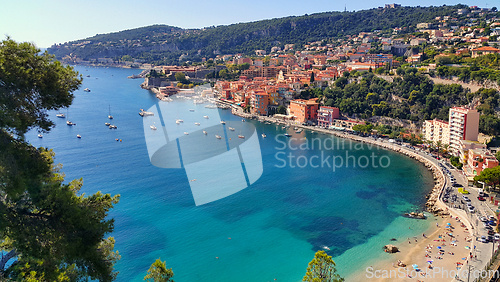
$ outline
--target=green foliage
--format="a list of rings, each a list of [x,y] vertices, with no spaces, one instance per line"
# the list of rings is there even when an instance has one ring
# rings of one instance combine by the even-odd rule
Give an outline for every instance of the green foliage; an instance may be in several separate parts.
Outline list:
[[[160,259],[157,259],[150,267],[148,271],[146,276],[144,278],[145,281],[152,282],[175,282],[171,279],[174,275],[174,274],[171,268],[169,269],[166,268],[166,262],[162,262]]]
[[[373,124],[369,123],[365,123],[367,124],[361,125],[362,124],[354,125],[352,129],[355,131],[361,132],[365,133],[370,134],[374,128]]]
[[[53,60],[53,56],[46,53],[40,54],[40,50],[31,43],[18,43],[8,38],[0,42],[0,106],[0,128],[16,134],[22,135],[32,128],[37,128],[43,131],[47,131],[55,125],[48,118],[47,110],[56,110],[62,107],[67,107],[71,104],[74,97],[72,92],[78,88],[81,83],[82,79],[77,77],[77,73],[69,66],[64,66]]]
[[[490,186],[496,187],[500,182],[500,166],[496,166],[498,167],[488,168],[484,169],[480,174],[480,175],[474,177],[474,181],[476,182],[480,181],[485,183]]]
[[[479,128],[479,132],[489,135],[494,136],[498,135],[500,132],[500,119],[494,115],[493,114],[490,114],[486,115],[481,115],[480,117]]]
[[[451,164],[458,169],[460,169],[464,166],[463,165],[460,161],[460,158],[456,156],[451,156],[450,159],[449,158]]]
[[[278,107],[276,113],[279,114],[281,114],[286,115],[287,111],[286,107],[282,105],[281,105],[279,106]]]
[[[389,30],[396,27],[404,27],[406,32],[413,32],[416,23],[431,21],[437,16],[455,15],[457,9],[463,7],[461,4],[454,6],[426,7],[400,7],[396,9],[373,9],[354,12],[328,12],[299,16],[295,16],[266,20],[201,29],[183,29],[162,25],[156,25],[96,36],[60,45],[55,45],[48,49],[59,58],[72,54],[84,59],[95,59],[100,57],[129,55],[136,59],[142,59],[149,63],[162,64],[171,64],[178,63],[181,55],[189,54],[183,60],[200,61],[202,57],[213,58],[217,53],[224,54],[234,54],[241,53],[249,55],[254,54],[254,50],[261,49],[269,52],[273,46],[294,43],[298,49],[309,42],[332,38],[342,38],[347,35],[351,35],[376,30]]]
[[[183,84],[188,84],[189,82],[189,80],[187,80],[185,74],[182,72],[176,72],[175,75],[175,80]]]
[[[24,140],[24,134],[30,127],[48,131],[53,124],[47,117],[46,111],[70,105],[73,98],[72,92],[80,85],[81,81],[72,69],[52,60],[47,54],[39,55],[34,45],[27,43],[19,44],[7,38],[0,46],[0,84],[2,104],[0,112],[0,201],[0,249],[4,255],[0,263],[0,277],[7,279],[29,281],[84,281],[89,279],[103,281],[113,281],[117,274],[113,269],[113,265],[119,258],[118,253],[113,251],[114,239],[104,237],[114,229],[114,220],[107,218],[109,210],[118,202],[119,196],[111,196],[100,192],[87,196],[80,194],[82,180],[74,180],[66,184],[63,175],[59,173],[60,165],[56,166],[53,162],[54,153],[44,148],[37,149]]]
[[[302,281],[311,282],[341,282],[345,280],[342,278],[336,272],[335,263],[332,259],[332,257],[327,255],[325,251],[317,251],[314,258],[309,264],[306,273]]]

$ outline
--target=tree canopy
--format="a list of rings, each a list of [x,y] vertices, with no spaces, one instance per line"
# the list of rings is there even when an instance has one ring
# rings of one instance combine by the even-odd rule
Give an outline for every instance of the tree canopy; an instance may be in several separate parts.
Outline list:
[[[332,259],[332,257],[327,255],[325,251],[317,251],[314,258],[309,264],[306,273],[302,281],[311,282],[340,282],[344,281],[344,278],[341,278],[339,274],[336,273],[335,263]]]
[[[36,148],[24,140],[24,133],[31,129],[47,131],[54,125],[48,117],[47,111],[72,104],[73,92],[82,83],[77,73],[70,67],[64,67],[47,54],[43,54],[30,43],[17,43],[9,38],[0,44],[0,240],[0,250],[5,254],[0,261],[0,280],[9,279],[16,281],[86,281],[90,279],[102,281],[113,281],[117,274],[113,269],[114,262],[119,259],[118,253],[113,251],[115,239],[105,236],[114,229],[114,220],[107,218],[108,212],[118,201],[119,196],[99,193],[87,196],[80,194],[82,179],[64,183],[64,175],[60,173],[61,165],[54,165],[54,152],[44,148]]]
[[[54,124],[48,119],[47,110],[56,110],[62,107],[68,107],[72,102],[74,96],[72,92],[78,88],[82,81],[70,66],[63,66],[46,52],[41,54],[39,49],[30,43],[18,43],[8,38],[0,43],[0,128],[16,134],[22,135],[32,128],[36,127],[43,131],[48,131]]]
[[[152,282],[175,282],[171,279],[174,275],[172,268],[167,269],[166,266],[166,262],[162,262],[161,259],[157,259],[150,267],[148,271],[146,276],[144,278],[145,281]]]

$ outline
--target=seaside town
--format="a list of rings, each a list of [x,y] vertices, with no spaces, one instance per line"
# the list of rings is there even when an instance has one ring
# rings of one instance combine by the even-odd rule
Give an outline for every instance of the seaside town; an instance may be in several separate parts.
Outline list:
[[[436,17],[434,21],[417,24],[418,34],[400,36],[401,28],[393,28],[391,36],[381,35],[380,31],[364,32],[335,43],[311,42],[299,51],[294,51],[294,44],[286,44],[283,49],[277,46],[272,48],[270,54],[263,50],[255,50],[255,56],[246,56],[242,54],[224,55],[189,66],[142,66],[148,69],[135,78],[145,77],[142,87],[153,91],[160,100],[169,101],[174,94],[193,95],[187,82],[200,84],[210,82],[214,91],[205,91],[201,98],[216,100],[219,107],[230,108],[235,115],[257,120],[318,131],[377,145],[404,154],[425,164],[434,173],[435,185],[426,204],[427,210],[441,218],[432,234],[415,234],[415,238],[408,238],[407,246],[385,245],[385,251],[389,253],[404,251],[402,255],[396,256],[391,268],[404,268],[405,275],[401,281],[413,281],[420,278],[426,281],[441,281],[433,271],[448,268],[455,271],[450,280],[469,281],[463,273],[472,273],[469,269],[497,269],[500,263],[495,261],[500,235],[497,231],[498,198],[488,196],[488,187],[493,188],[499,183],[495,168],[499,165],[500,149],[491,137],[480,132],[480,101],[476,99],[461,105],[450,105],[446,113],[447,121],[437,118],[410,123],[400,122],[400,134],[390,136],[377,131],[380,125],[395,125],[394,120],[376,120],[345,112],[340,108],[329,105],[323,96],[312,98],[315,89],[324,90],[339,85],[339,78],[346,77],[345,84],[361,82],[362,74],[370,73],[391,83],[406,72],[400,70],[412,68],[427,76],[435,83],[458,84],[472,92],[488,89],[498,93],[500,80],[470,78],[466,81],[455,76],[439,77],[445,65],[452,64],[452,56],[475,58],[491,55],[499,57],[500,18],[490,17],[482,23],[477,19],[495,11],[472,6],[468,9],[458,9],[457,14],[468,16],[467,25],[457,25],[457,19],[451,16]],[[371,277],[392,280],[390,267],[384,275]],[[426,218],[423,213],[417,212],[404,215],[412,218]],[[432,58],[424,52],[426,48],[434,48]],[[408,269],[418,270],[412,277]],[[490,273],[487,279],[495,277]]]
[[[0,43],[1,156],[0,173],[2,250],[0,281],[172,281],[176,271],[175,281],[296,281],[337,281],[409,281],[500,282],[500,13],[495,5],[407,7],[394,3],[366,10],[330,12],[195,29],[163,25],[144,26],[53,45],[43,53],[30,42],[19,43],[8,37]],[[357,157],[349,167],[348,149],[301,149],[313,140],[350,142],[380,160],[385,156],[393,166],[361,166]],[[293,151],[309,162],[305,166],[276,166],[272,158]],[[333,158],[333,169],[311,165],[316,152]],[[346,152],[345,166],[336,171],[336,153]],[[89,181],[65,179],[66,172],[71,177],[82,174]],[[374,25],[385,22],[373,28],[359,27],[362,20]],[[272,145],[283,139],[283,150]],[[58,160],[51,147],[62,152]],[[69,164],[62,170],[61,160]]]

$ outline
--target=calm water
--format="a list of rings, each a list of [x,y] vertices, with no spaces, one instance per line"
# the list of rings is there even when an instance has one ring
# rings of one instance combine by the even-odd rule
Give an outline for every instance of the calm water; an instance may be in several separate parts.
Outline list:
[[[141,281],[151,263],[159,257],[174,269],[175,281],[275,281],[300,281],[316,251],[328,245],[341,274],[346,277],[355,271],[361,271],[374,260],[385,258],[381,249],[392,237],[405,238],[426,230],[430,222],[405,219],[399,214],[423,205],[423,196],[432,186],[432,175],[415,161],[382,149],[354,148],[347,151],[349,143],[345,143],[345,148],[318,148],[328,137],[336,145],[341,139],[304,131],[298,134],[291,129],[287,132],[298,139],[287,139],[280,135],[286,132],[280,127],[250,121],[256,128],[259,135],[263,166],[262,176],[251,186],[231,196],[196,207],[184,169],[166,169],[155,167],[150,162],[144,136],[143,119],[137,114],[140,108],[148,109],[158,102],[153,94],[138,87],[142,81],[125,78],[138,70],[75,67],[85,78],[69,111],[63,111],[76,126],[71,127],[51,113],[57,126],[40,140],[33,131],[26,138],[35,145],[53,148],[68,180],[82,177],[84,181],[82,192],[89,194],[98,191],[121,195],[120,202],[111,213],[115,220],[116,249],[123,255],[116,268],[120,273],[118,281]],[[333,169],[325,165],[315,168],[319,161],[303,166],[314,156],[321,157],[321,153],[345,157],[346,151],[363,165],[373,155],[378,159],[384,156],[386,168],[352,166]],[[207,109],[198,104],[196,111],[201,114],[219,115],[231,126],[237,128],[242,125],[241,119],[224,110]],[[105,125],[110,106],[117,130],[110,130]],[[315,139],[317,147],[307,150],[292,150],[302,144],[312,144]],[[195,108],[190,100],[173,102],[179,104],[179,108]],[[221,172],[221,183],[232,177]],[[289,152],[299,162],[287,160]],[[260,136],[263,131],[268,135],[264,140]],[[283,140],[292,141],[283,147]],[[92,90],[88,93],[82,90],[87,87]],[[77,134],[82,135],[82,139],[76,139]]]

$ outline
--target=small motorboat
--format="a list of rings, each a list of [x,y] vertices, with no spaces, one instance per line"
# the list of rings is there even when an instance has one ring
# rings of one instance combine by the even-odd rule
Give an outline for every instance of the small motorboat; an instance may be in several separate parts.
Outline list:
[[[92,91],[88,88],[85,88],[84,91],[86,92],[90,92]]]
[[[75,124],[68,120],[67,122],[66,122],[68,126],[72,126],[75,125]]]
[[[304,130],[301,129],[299,129],[294,132],[299,133],[300,133]]]
[[[151,130],[157,130],[157,127],[154,125],[150,125]]]
[[[107,122],[104,124],[109,127],[111,125],[109,124],[111,123]]]
[[[61,113],[59,113],[55,115],[57,116],[55,117],[61,118],[65,118],[65,114]]]
[[[190,112],[194,112],[196,110],[192,109],[189,109]]]
[[[291,135],[287,133],[283,134],[287,137],[290,137]]]
[[[264,138],[266,138],[268,136],[264,133],[263,133],[260,135]]]
[[[177,120],[176,119],[176,124],[180,124],[181,122]]]
[[[38,138],[43,138],[43,135],[42,134],[38,134]]]
[[[88,77],[90,77],[90,75],[85,76]]]
[[[81,135],[77,134],[76,138],[77,137],[79,139],[81,139]]]
[[[221,139],[223,138],[219,135],[215,135],[215,136],[217,139]]]
[[[242,122],[246,122],[246,120],[244,119],[242,119]]]
[[[195,125],[200,126],[200,123],[196,122]]]
[[[221,120],[223,121],[220,121],[221,124],[226,124],[225,121]]]
[[[231,127],[228,127],[229,130],[234,131],[235,131],[235,128]]]
[[[184,132],[184,135],[189,135],[189,133],[188,132]]]
[[[206,116],[202,116],[204,117],[202,118],[209,119],[209,116],[205,115]]]
[[[117,129],[117,126],[113,125],[111,125],[110,124],[109,129]]]
[[[207,131],[203,131],[204,134],[207,135]]]
[[[238,138],[244,139],[245,137],[245,136],[240,134],[239,133]]]

